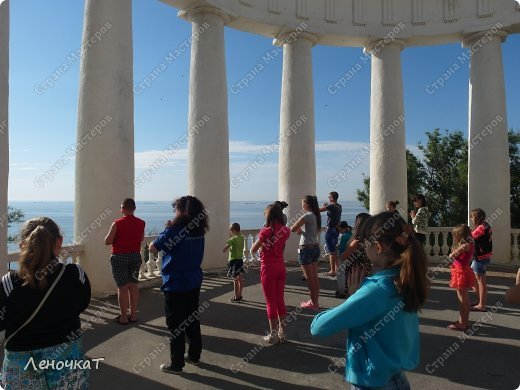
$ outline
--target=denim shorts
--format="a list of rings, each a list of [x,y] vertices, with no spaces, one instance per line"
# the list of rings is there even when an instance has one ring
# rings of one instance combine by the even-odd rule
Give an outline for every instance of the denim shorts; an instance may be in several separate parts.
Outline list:
[[[337,229],[336,228],[328,227],[326,231],[325,236],[326,248],[329,254],[333,254],[337,252],[337,248],[339,233]]]
[[[300,247],[299,252],[298,260],[300,265],[307,265],[312,263],[313,262],[317,262],[320,255],[320,249],[318,245],[314,246],[304,247]]]
[[[382,390],[410,390],[410,386],[405,374],[403,372],[399,372],[390,378],[388,383],[382,387],[376,387],[358,386],[351,383],[351,390],[369,390],[373,389]]]
[[[490,264],[491,259],[486,259],[480,260],[474,259],[471,264],[471,267],[474,273],[478,275],[485,275],[486,273],[486,266]]]

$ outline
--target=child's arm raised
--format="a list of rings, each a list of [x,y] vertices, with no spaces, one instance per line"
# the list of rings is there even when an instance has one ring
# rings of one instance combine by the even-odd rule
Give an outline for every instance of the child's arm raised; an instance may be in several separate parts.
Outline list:
[[[365,324],[381,316],[390,310],[388,293],[374,282],[370,281],[362,286],[340,306],[320,313],[316,315],[311,325],[311,334],[317,336],[328,336],[355,327]]]

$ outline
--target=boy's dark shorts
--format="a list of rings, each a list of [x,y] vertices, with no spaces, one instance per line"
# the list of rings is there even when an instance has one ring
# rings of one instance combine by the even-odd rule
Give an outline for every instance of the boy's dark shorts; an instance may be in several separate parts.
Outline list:
[[[243,259],[233,259],[228,262],[228,269],[227,276],[235,278],[239,276],[245,272],[243,268]]]

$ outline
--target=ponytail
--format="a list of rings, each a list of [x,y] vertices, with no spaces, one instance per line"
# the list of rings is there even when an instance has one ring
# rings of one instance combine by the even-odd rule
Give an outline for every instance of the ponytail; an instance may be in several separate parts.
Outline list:
[[[47,285],[47,278],[39,276],[45,270],[48,265],[54,258],[54,251],[57,239],[61,237],[58,226],[49,218],[44,217],[28,220],[22,229],[21,236],[21,251],[19,261],[19,269],[18,273],[24,287],[27,285],[33,288],[44,289]]]
[[[401,261],[401,270],[396,285],[402,295],[405,306],[404,310],[408,312],[414,312],[418,311],[426,299],[428,286],[427,271],[427,260],[425,252],[421,243],[413,235],[408,236],[408,245],[400,257]]]
[[[317,231],[319,232],[321,229],[321,214],[319,208],[318,199],[317,201],[317,196],[312,196],[313,201],[312,204],[312,208],[313,212],[316,217],[317,225]]]

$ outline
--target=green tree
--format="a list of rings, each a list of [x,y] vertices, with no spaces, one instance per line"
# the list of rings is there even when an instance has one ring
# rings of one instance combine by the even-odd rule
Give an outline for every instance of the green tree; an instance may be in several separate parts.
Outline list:
[[[457,130],[452,132],[446,130],[442,133],[438,128],[430,132],[426,132],[427,140],[426,145],[419,143],[418,147],[423,154],[425,171],[424,188],[430,214],[430,226],[452,226],[467,221],[467,192],[468,152],[467,141],[462,132]]]
[[[14,223],[19,223],[24,221],[25,215],[23,211],[19,209],[18,209],[8,206],[8,227],[9,227]],[[14,242],[16,238],[16,236],[8,236],[8,242]]]
[[[520,140],[520,133],[510,130],[508,135],[509,145],[510,176],[511,177],[510,196],[511,220],[511,227],[516,228],[520,227],[520,146],[519,148]]]
[[[408,199],[410,199],[415,195],[424,191],[424,186],[425,176],[426,172],[423,164],[413,153],[406,149],[407,167],[407,183]]]
[[[414,194],[422,192],[424,185],[425,168],[421,162],[413,153],[406,149],[407,177],[408,198],[411,198]],[[363,189],[356,189],[357,196],[357,200],[369,211],[369,200],[370,178],[363,174]]]

